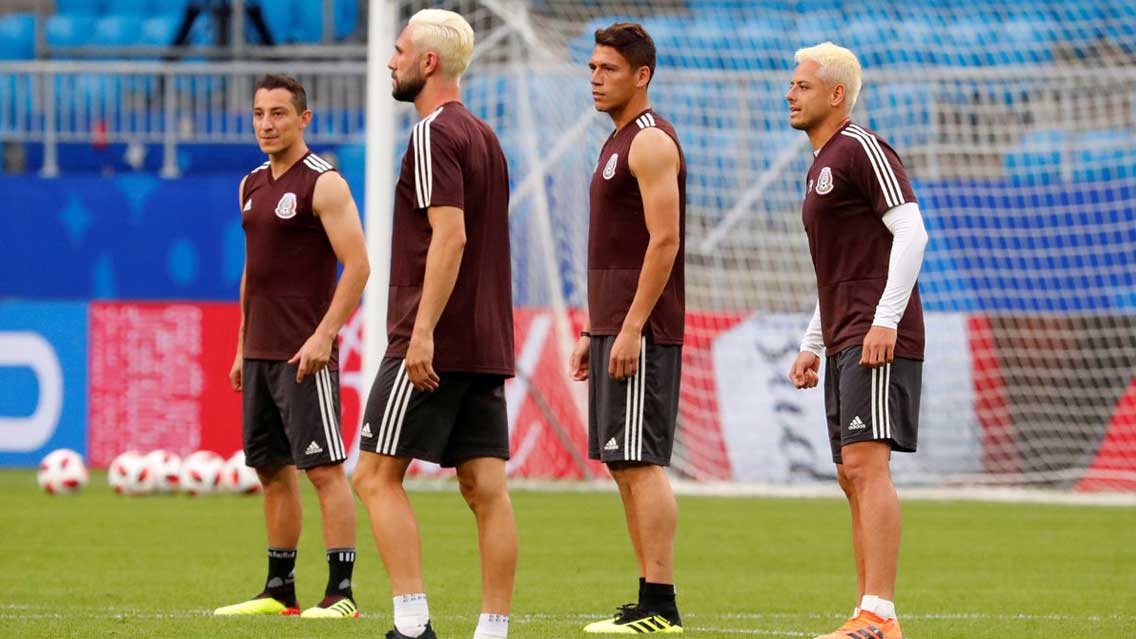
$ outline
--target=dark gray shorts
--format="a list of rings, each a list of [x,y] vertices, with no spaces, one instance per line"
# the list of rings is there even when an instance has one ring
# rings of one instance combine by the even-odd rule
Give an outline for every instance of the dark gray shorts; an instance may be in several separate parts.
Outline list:
[[[836,464],[842,463],[841,448],[846,445],[867,441],[888,441],[893,451],[916,452],[922,373],[922,361],[897,358],[891,363],[875,369],[859,366],[862,348],[856,345],[827,358],[824,384],[827,421],[833,459]]]
[[[499,375],[459,372],[439,372],[440,385],[435,391],[420,391],[412,386],[406,374],[404,360],[399,358],[384,358],[367,400],[360,437],[360,450],[397,457],[420,459],[451,467],[465,460],[483,457],[509,459],[509,440],[508,419],[504,391],[505,378]]]
[[[608,373],[608,363],[616,336],[593,336],[590,341],[589,364],[589,457],[607,463],[629,461],[669,466],[673,447],[680,393],[682,350],[681,345],[658,345],[644,337],[641,345],[638,372],[628,380],[616,381]]]
[[[340,429],[339,372],[325,368],[296,382],[296,366],[277,360],[245,359],[243,365],[243,446],[248,467],[262,467],[293,464],[302,469],[342,462],[347,456]]]

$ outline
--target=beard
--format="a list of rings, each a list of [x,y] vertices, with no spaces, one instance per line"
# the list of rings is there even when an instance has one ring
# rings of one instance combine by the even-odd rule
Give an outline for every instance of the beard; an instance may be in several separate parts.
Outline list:
[[[392,91],[392,95],[397,101],[406,102],[413,102],[425,85],[426,79],[423,75],[419,74],[413,76],[409,76],[401,80],[395,77],[394,87]]]

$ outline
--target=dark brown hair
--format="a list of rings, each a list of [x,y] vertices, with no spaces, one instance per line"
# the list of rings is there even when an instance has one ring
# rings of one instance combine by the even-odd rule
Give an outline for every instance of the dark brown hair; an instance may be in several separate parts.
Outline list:
[[[293,77],[282,74],[267,74],[259,78],[255,86],[254,92],[263,89],[267,90],[282,89],[289,91],[292,95],[292,102],[298,114],[303,114],[307,109],[306,91],[301,83]]]
[[[656,64],[656,47],[652,38],[639,23],[619,22],[605,28],[597,29],[595,33],[595,43],[599,45],[608,46],[617,50],[629,63],[633,72],[644,66],[649,68],[650,76],[649,82],[654,76]]]

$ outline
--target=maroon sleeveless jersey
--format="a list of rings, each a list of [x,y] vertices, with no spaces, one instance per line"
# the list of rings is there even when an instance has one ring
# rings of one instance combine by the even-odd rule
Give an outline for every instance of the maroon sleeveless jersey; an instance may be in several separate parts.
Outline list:
[[[685,303],[684,278],[686,162],[676,132],[671,124],[649,108],[636,117],[633,121],[611,135],[602,148],[590,187],[590,220],[588,258],[588,303],[592,334],[598,335],[617,335],[635,296],[646,250],[650,239],[644,216],[643,202],[638,183],[628,165],[630,148],[635,135],[647,128],[659,128],[673,139],[679,150],[680,168],[678,176],[680,240],[678,252],[668,281],[649,317],[644,330],[657,344],[683,344]]]
[[[327,161],[309,152],[277,178],[273,178],[267,162],[248,174],[244,182],[242,224],[246,235],[245,334],[243,349],[244,357],[252,359],[288,360],[299,350],[321,322],[330,305],[336,285],[337,258],[320,220],[314,215],[312,204],[316,180],[324,173],[335,170]],[[330,366],[335,368],[338,358],[337,343],[333,343]]]
[[[387,323],[388,343],[386,357],[405,358],[422,294],[427,256],[432,234],[427,212],[430,207],[454,207],[463,211],[466,239],[456,283],[435,328],[434,368],[440,372],[461,372],[509,376],[514,374],[514,340],[509,227],[509,182],[507,162],[497,137],[490,126],[470,113],[461,102],[451,100],[413,126],[395,191]]]

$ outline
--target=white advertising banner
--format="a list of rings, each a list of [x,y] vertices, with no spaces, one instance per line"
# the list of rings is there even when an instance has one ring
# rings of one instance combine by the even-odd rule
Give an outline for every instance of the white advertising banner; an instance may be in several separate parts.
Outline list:
[[[755,315],[718,337],[712,345],[723,433],[735,482],[807,483],[836,477],[827,432],[823,390],[824,366],[821,372],[822,383],[815,389],[799,391],[788,380],[787,374],[797,354],[799,341],[810,316],[803,314]],[[918,453],[893,455],[892,469],[898,482],[915,483],[981,470],[980,432],[974,409],[974,388],[966,316],[961,314],[926,314],[927,342],[920,417]]]

